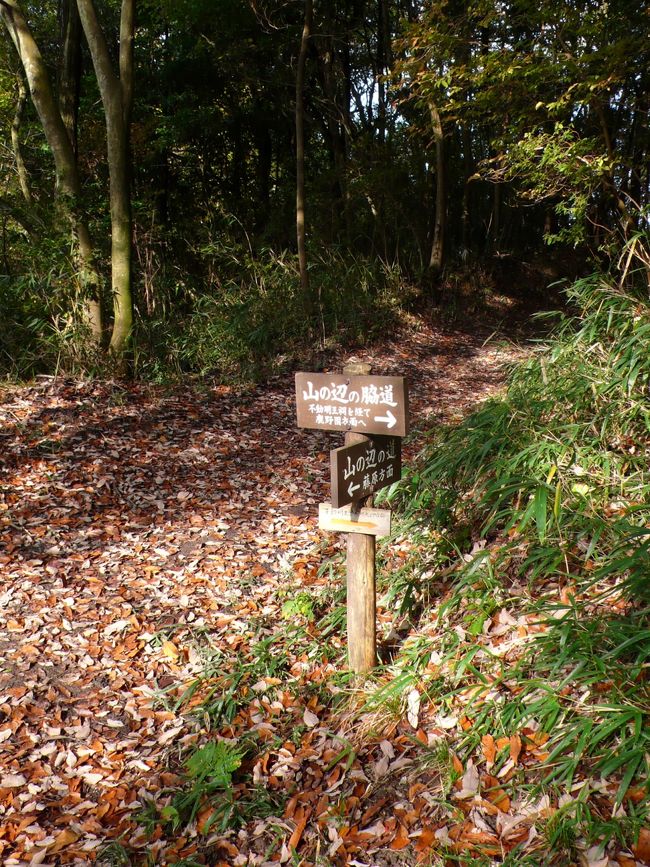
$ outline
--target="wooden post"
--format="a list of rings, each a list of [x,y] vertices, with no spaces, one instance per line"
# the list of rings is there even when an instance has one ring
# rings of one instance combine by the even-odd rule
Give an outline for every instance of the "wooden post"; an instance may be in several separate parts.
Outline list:
[[[347,608],[348,654],[350,668],[357,674],[372,670],[376,664],[376,600],[375,577],[375,536],[356,533],[347,533]],[[368,375],[372,372],[370,363],[350,362],[343,369],[343,373],[349,375]],[[370,439],[365,435],[350,431],[345,434],[345,445],[351,445]],[[367,497],[357,503],[359,508],[372,505],[372,497]]]

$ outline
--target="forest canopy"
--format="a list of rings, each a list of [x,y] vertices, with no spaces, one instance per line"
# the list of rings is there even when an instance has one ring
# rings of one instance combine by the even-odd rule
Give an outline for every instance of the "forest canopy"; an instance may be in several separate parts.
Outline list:
[[[185,370],[218,369],[225,376],[317,331],[322,342],[337,332],[363,333],[372,314],[409,301],[409,285],[430,293],[450,271],[539,256],[563,265],[550,276],[575,275],[589,260],[606,269],[648,224],[650,19],[645,4],[582,2],[363,2],[327,4],[188,0],[182,3],[84,0],[36,3],[2,0],[0,131],[3,163],[0,364],[5,371],[31,373],[61,365],[75,370],[101,366],[105,349],[118,368],[130,360],[139,374],[157,376]],[[303,238],[296,231],[296,185],[302,194]],[[289,315],[279,322],[269,315],[279,300]]]

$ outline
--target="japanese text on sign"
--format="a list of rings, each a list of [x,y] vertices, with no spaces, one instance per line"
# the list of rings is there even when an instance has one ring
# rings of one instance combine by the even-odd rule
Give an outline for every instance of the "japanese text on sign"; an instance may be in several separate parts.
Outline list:
[[[363,498],[399,480],[401,473],[401,451],[400,440],[395,437],[374,437],[363,442],[339,448],[330,452],[332,487],[332,502],[335,508]]]
[[[387,461],[394,461],[396,457],[395,439],[390,439],[385,448],[378,448],[374,445],[370,445],[365,453],[353,461],[348,453],[346,463],[343,469],[343,477],[346,481],[354,476],[363,475],[363,489],[369,489],[380,481],[384,482],[384,478],[393,479],[393,468],[392,463],[385,467],[382,465]]]
[[[366,434],[375,433],[383,434],[389,433],[404,437],[407,429],[408,399],[403,377],[355,376],[298,373],[296,377],[296,394],[298,421],[299,426],[317,429],[346,431],[353,430]]]
[[[306,401],[330,401],[334,403],[343,405],[360,403],[372,406],[381,404],[393,407],[397,406],[397,402],[393,400],[393,384],[378,386],[374,384],[362,385],[359,390],[351,389],[348,383],[337,384],[333,383],[329,386],[322,386],[316,390],[313,381],[307,380],[307,388],[303,390],[302,398]]]

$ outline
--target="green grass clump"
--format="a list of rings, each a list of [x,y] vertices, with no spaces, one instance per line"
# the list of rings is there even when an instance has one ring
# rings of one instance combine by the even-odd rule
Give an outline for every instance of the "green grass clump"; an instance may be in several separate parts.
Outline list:
[[[152,379],[163,379],[188,373],[217,375],[227,381],[252,381],[271,373],[289,359],[314,353],[314,348],[325,350],[337,344],[354,344],[381,334],[385,328],[396,323],[413,290],[406,286],[399,270],[377,262],[327,251],[311,260],[309,271],[314,303],[311,320],[306,314],[296,255],[286,252],[254,251],[229,239],[225,244],[212,243],[199,251],[208,280],[187,293],[187,309],[184,314],[139,320],[136,336],[136,368],[140,377]]]
[[[638,801],[648,779],[650,693],[648,689],[650,564],[650,305],[644,272],[626,272],[619,281],[598,274],[578,281],[567,291],[571,314],[562,316],[550,338],[512,372],[506,396],[486,402],[461,425],[434,432],[417,466],[395,494],[422,541],[435,538],[428,569],[451,583],[436,614],[443,633],[435,638],[448,702],[463,694],[465,712],[474,724],[464,739],[466,750],[476,749],[483,733],[515,733],[529,726],[549,733],[548,755],[533,776],[535,784],[568,792],[578,782],[607,791],[616,815],[609,818],[629,845],[646,807]],[[517,654],[504,659],[493,656],[484,627],[501,607],[525,615],[532,629]],[[581,819],[570,832],[597,841],[599,836]],[[415,574],[407,590],[418,585]],[[431,646],[420,649],[423,660]]]

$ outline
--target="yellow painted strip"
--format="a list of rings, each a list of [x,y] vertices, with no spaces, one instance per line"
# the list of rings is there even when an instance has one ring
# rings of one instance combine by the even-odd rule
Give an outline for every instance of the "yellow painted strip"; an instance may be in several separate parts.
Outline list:
[[[350,521],[342,519],[330,518],[326,522],[334,526],[334,524],[346,527],[364,527],[372,529],[378,526],[376,523],[359,521]]]

